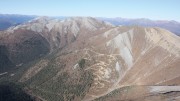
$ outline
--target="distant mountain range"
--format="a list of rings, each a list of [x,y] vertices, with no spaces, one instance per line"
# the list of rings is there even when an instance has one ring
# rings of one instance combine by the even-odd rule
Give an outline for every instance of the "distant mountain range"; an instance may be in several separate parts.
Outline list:
[[[141,19],[134,19],[118,18],[98,18],[98,19],[109,22],[115,25],[131,26],[134,25],[142,26],[147,27],[158,27],[166,29],[176,34],[176,35],[180,35],[180,23],[176,21],[171,20],[173,21],[161,20],[156,20],[158,21],[143,18]]]
[[[38,16],[21,15],[13,14],[0,14],[0,30],[4,30],[12,26],[16,26],[17,25],[31,20],[35,18],[36,17]]]
[[[166,29],[174,33],[179,36],[180,36],[180,23],[176,21],[161,20],[157,20],[157,21],[144,18],[138,19],[131,19],[116,17],[118,18],[109,18],[101,17],[97,17],[97,19],[102,20],[108,22],[109,22],[114,25],[119,26],[119,25],[128,26],[136,25],[145,27],[158,27]],[[19,24],[24,23],[33,19],[39,16],[22,15],[14,14],[0,14],[0,30],[4,30],[12,26],[15,26]],[[70,17],[61,16],[57,16],[51,18],[55,18],[63,20],[62,19],[68,18]]]

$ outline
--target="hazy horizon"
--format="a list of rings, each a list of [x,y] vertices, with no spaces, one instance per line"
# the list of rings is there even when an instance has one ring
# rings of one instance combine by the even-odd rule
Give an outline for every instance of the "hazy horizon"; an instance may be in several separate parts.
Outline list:
[[[17,0],[15,1],[7,0],[5,1],[0,1],[0,13],[3,14],[16,14],[27,15],[48,16],[83,16],[100,17],[115,18],[117,17],[134,19],[139,18],[146,18],[154,20],[174,20],[180,22],[180,14],[178,10],[180,7],[179,5],[180,1],[176,0],[165,0],[167,1],[161,0],[153,0],[149,1],[141,0],[133,0],[135,1],[129,0],[124,1],[120,0],[93,0],[89,1],[85,0],[78,0],[74,1],[70,0],[60,0],[62,1],[56,0],[47,1],[39,0],[30,0],[32,1]]]

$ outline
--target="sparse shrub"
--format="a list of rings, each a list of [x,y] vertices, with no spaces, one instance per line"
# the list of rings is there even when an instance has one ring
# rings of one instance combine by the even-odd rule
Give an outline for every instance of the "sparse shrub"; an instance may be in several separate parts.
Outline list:
[[[82,67],[82,70],[85,66],[85,59],[83,59],[85,58],[81,59],[78,63],[81,69]]]

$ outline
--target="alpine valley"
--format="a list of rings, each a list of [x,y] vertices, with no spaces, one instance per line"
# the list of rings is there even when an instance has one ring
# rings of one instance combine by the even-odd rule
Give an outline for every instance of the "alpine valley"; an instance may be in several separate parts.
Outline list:
[[[161,28],[155,27],[127,26],[116,26],[95,18],[89,17],[71,17],[62,20],[48,17],[38,17],[34,19],[9,28],[0,32],[0,100],[3,101],[78,101],[180,101],[180,37],[167,30]],[[24,94],[23,99],[13,100],[5,100],[3,99],[15,96],[18,98]],[[3,90],[10,90],[11,94],[2,97]],[[21,93],[16,93],[17,91]]]

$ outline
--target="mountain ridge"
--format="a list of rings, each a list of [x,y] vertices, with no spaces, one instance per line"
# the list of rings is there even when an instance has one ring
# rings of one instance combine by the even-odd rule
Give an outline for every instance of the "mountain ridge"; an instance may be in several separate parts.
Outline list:
[[[105,21],[106,22],[107,22],[111,23],[117,26],[122,25],[128,26],[137,25],[146,27],[150,26],[148,27],[159,27],[164,28],[174,33],[179,36],[180,34],[180,29],[179,31],[180,27],[178,26],[180,26],[179,22],[174,20],[153,20],[146,18],[137,18],[135,19],[131,18],[127,19],[129,18],[123,18],[119,17],[113,18],[97,17],[95,18],[98,19]],[[20,24],[25,23],[35,18],[40,17],[42,16],[33,16],[13,14],[2,14],[1,13],[0,18],[2,18],[0,21],[0,30],[4,30],[12,26],[16,26]],[[65,16],[61,16],[57,17],[57,16],[55,17],[50,17],[53,19],[58,19],[62,20],[65,19],[70,18],[72,17]],[[7,20],[4,20],[2,19],[6,19]]]

